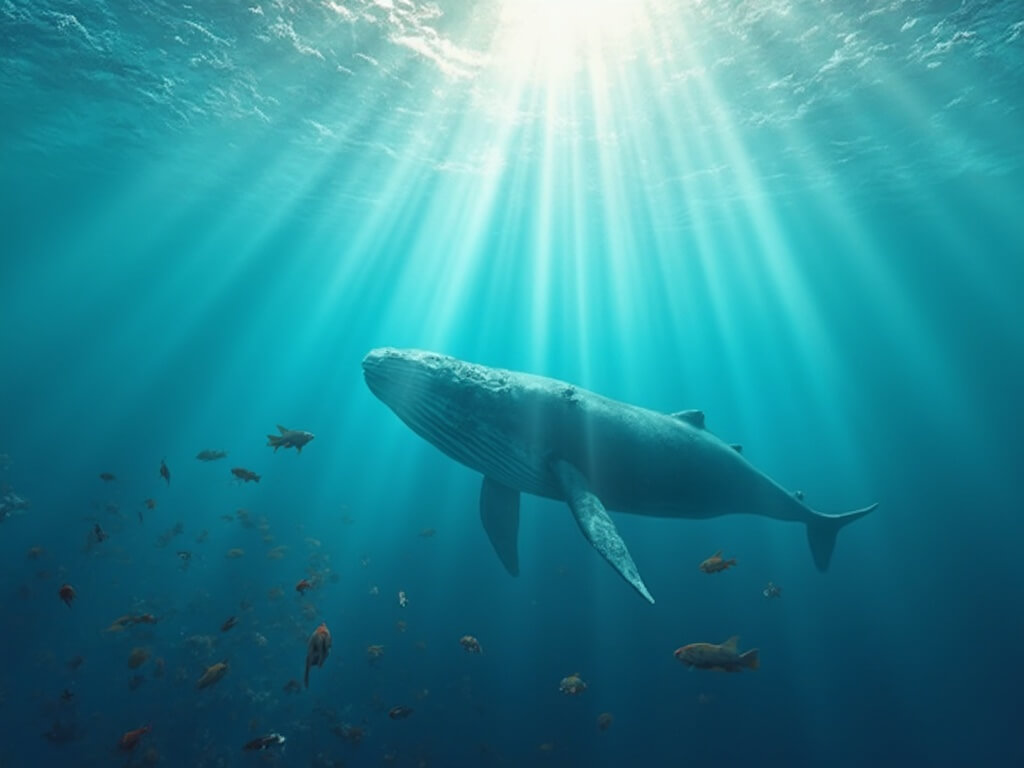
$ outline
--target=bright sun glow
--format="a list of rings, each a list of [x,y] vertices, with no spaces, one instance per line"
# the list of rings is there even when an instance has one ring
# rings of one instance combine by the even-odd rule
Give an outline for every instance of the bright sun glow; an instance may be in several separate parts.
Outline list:
[[[494,46],[498,57],[520,73],[526,72],[532,77],[553,81],[570,77],[585,68],[587,61],[598,53],[618,46],[628,40],[635,46],[638,41],[630,39],[646,0],[507,0],[502,9],[501,30]]]

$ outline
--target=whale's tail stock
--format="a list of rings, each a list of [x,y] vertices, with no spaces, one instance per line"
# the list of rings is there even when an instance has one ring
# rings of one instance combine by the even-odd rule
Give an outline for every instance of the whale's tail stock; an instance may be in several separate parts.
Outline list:
[[[842,527],[866,515],[878,507],[878,502],[863,508],[836,515],[829,515],[815,512],[813,516],[807,523],[807,538],[815,564],[819,571],[826,571],[829,566],[831,557],[834,550],[837,534]]]

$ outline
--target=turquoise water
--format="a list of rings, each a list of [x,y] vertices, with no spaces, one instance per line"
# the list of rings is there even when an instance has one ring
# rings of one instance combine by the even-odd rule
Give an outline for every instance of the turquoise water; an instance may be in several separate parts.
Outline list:
[[[758,764],[815,766],[1020,764],[1016,649],[1024,641],[1020,449],[1024,332],[1024,11],[1011,2],[434,2],[4,2],[0,9],[0,486],[30,504],[0,521],[0,711],[6,734],[0,765],[374,765],[441,766]],[[703,409],[710,428],[776,480],[828,513],[880,502],[880,509],[841,532],[829,572],[814,569],[802,527],[747,515],[700,521],[612,515],[657,603],[646,605],[583,540],[565,504],[523,496],[519,578],[507,575],[478,522],[479,477],[411,433],[364,385],[360,362],[374,346],[417,347],[554,377],[654,410]],[[671,654],[680,645],[731,637],[760,652],[761,669],[732,674],[685,669]],[[324,620],[334,636],[330,658],[299,693],[308,636]],[[317,435],[300,453],[265,446],[277,423]],[[704,575],[696,566],[719,548],[739,563],[722,574]],[[217,685],[197,690],[203,669],[226,658],[230,671]],[[244,753],[246,741],[275,730],[286,748]],[[135,751],[117,749],[122,733],[151,724]],[[557,689],[574,672],[589,686],[574,698]],[[232,466],[259,472],[259,484],[235,481]],[[477,636],[485,653],[466,654],[458,638]],[[198,462],[200,449],[228,450],[222,461]],[[107,632],[119,616],[156,617]],[[67,582],[78,593],[69,609],[56,593]],[[761,596],[769,580],[783,587],[780,600]],[[135,647],[150,655],[137,669],[127,663]]]

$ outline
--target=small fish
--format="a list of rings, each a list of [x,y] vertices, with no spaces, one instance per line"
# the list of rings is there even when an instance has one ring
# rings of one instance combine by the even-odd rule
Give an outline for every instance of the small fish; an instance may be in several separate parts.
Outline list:
[[[231,474],[240,480],[247,483],[251,481],[259,483],[261,477],[260,475],[245,468],[239,467],[230,469]]]
[[[233,628],[238,622],[237,617],[231,616],[225,620],[220,629],[222,632],[226,632]]]
[[[713,555],[700,563],[699,568],[703,572],[708,574],[726,570],[731,567],[736,565],[737,562],[735,558],[725,560],[722,556],[722,551],[720,550]]]
[[[168,468],[164,459],[162,459],[160,465],[159,473],[161,477],[165,480],[169,487],[170,481],[170,472]]]
[[[119,741],[119,747],[121,750],[128,751],[135,749],[143,735],[151,732],[151,726],[147,725],[137,729],[125,732],[121,737]]]
[[[282,447],[286,449],[290,447],[295,447],[297,451],[300,455],[302,448],[316,437],[310,432],[299,430],[291,430],[278,424],[279,435],[267,435],[268,441],[267,446],[272,446],[276,454],[277,449]]]
[[[103,472],[99,474],[99,478],[105,482],[111,482],[116,480],[116,476],[112,473],[108,472]]]
[[[780,586],[774,584],[770,580],[762,591],[762,595],[767,599],[780,598],[782,590]]]
[[[588,688],[587,684],[581,677],[579,673],[574,673],[560,680],[559,687],[559,691],[566,695],[580,695]]]
[[[69,689],[65,688],[62,692],[60,697],[62,701],[67,702],[71,702],[74,698],[75,694],[71,691]]]
[[[313,588],[312,584],[307,578],[303,578],[295,585],[295,590],[301,594],[305,594],[305,592]]]
[[[98,522],[94,526],[93,533],[96,541],[101,542],[107,539],[108,535],[102,528]]]
[[[197,459],[201,461],[208,462],[222,459],[227,457],[227,451],[217,450],[203,449],[196,456]]]
[[[406,718],[412,714],[414,710],[408,706],[396,706],[390,709],[388,713],[389,717],[396,720]]]
[[[283,745],[286,740],[283,735],[276,733],[271,733],[256,738],[246,743],[243,748],[244,751],[255,751],[264,750],[274,746]]]
[[[64,583],[58,591],[59,598],[70,608],[73,601],[77,595],[76,591],[70,584]]]
[[[178,551],[177,554],[178,558],[184,563],[190,562],[192,558],[192,554],[190,551],[186,551]]]
[[[695,667],[699,669],[714,669],[730,672],[737,672],[744,668],[751,669],[759,669],[759,657],[757,649],[753,649],[740,654],[738,650],[738,636],[733,636],[721,644],[701,643],[694,643],[678,648],[673,655],[680,661],[690,667]]]
[[[308,641],[304,681],[305,687],[308,688],[310,666],[322,667],[329,654],[332,641],[331,635],[324,621],[314,631]]]
[[[228,662],[225,660],[209,666],[197,682],[197,688],[206,688],[216,683],[223,678],[228,670]]]
[[[470,635],[463,635],[459,641],[460,645],[469,653],[482,654],[482,648],[477,638]]]
[[[148,510],[152,510],[156,508],[157,504],[156,500],[152,498],[146,498],[143,503]]]

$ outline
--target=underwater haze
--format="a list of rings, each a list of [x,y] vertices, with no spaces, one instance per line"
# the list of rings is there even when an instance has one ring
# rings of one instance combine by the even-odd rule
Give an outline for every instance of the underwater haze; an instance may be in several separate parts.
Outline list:
[[[1024,766],[1020,719],[1024,519],[1024,5],[970,0],[192,0],[0,0],[0,720],[5,726],[0,766],[654,766]],[[828,570],[816,569],[804,524],[767,518],[762,508],[702,519],[609,513],[655,602],[649,605],[586,540],[565,501],[521,495],[518,576],[509,575],[481,523],[481,476],[418,436],[366,386],[363,357],[378,347],[412,348],[551,378],[666,415],[699,408],[710,432],[812,509],[831,514],[880,505],[840,531]],[[737,637],[739,653],[758,649],[759,668],[687,663],[680,647]],[[720,550],[725,569],[699,567]],[[700,461],[678,470],[702,478]]]

